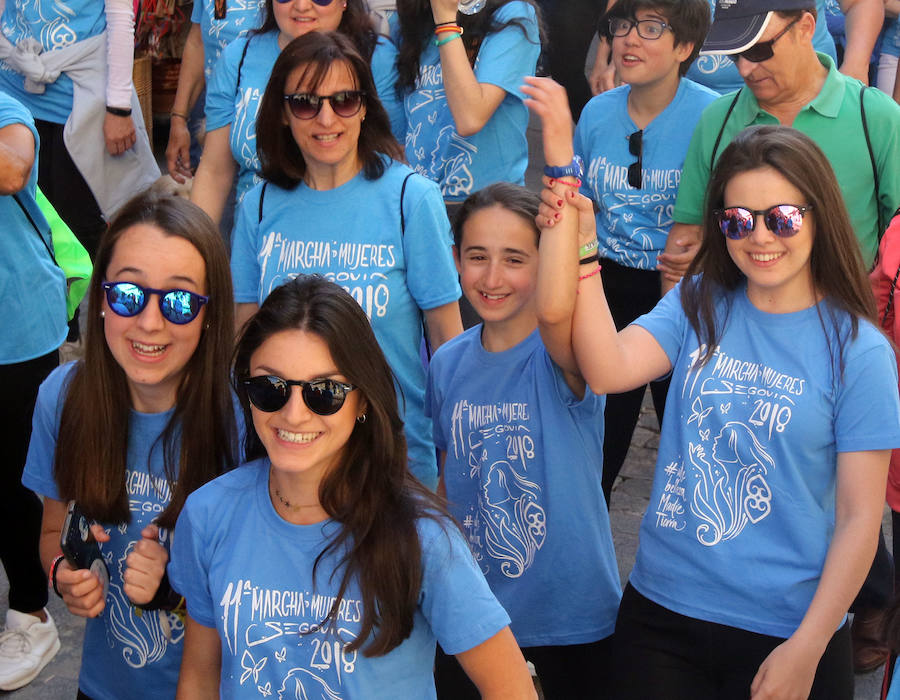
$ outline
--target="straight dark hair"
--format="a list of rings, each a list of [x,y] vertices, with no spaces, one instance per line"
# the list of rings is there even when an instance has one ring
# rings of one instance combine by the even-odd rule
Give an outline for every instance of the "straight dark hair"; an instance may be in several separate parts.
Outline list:
[[[459,252],[461,246],[464,226],[468,219],[478,211],[494,206],[498,206],[522,218],[534,231],[536,245],[539,241],[541,232],[535,222],[541,202],[539,195],[521,186],[503,182],[499,182],[487,186],[469,195],[459,208],[454,218],[452,227],[454,244]]]
[[[709,29],[711,21],[710,7],[708,0],[619,0],[601,19],[601,30],[610,39],[607,19],[622,19],[635,20],[637,12],[641,10],[654,11],[666,18],[674,36],[676,46],[688,43],[693,44],[693,50],[687,59],[679,65],[679,75],[683,77],[698,56]]]
[[[319,501],[326,512],[342,526],[317,558],[313,569],[314,578],[322,558],[331,552],[340,556],[340,564],[329,577],[342,570],[339,591],[322,626],[335,626],[341,601],[352,579],[358,580],[364,605],[360,633],[347,649],[359,650],[371,635],[375,635],[363,651],[366,657],[381,656],[391,651],[411,634],[423,578],[421,542],[415,522],[424,516],[445,524],[451,521],[442,500],[423,487],[409,471],[403,424],[399,414],[392,374],[365,314],[357,302],[342,288],[318,275],[301,275],[273,291],[243,329],[235,351],[233,377],[246,420],[246,459],[266,457],[266,451],[254,428],[249,401],[241,380],[249,376],[251,356],[267,339],[282,331],[299,329],[315,335],[326,344],[339,372],[360,391],[365,403],[366,421],[356,423],[337,466],[324,476],[319,486]]]
[[[186,239],[200,254],[206,265],[206,290],[209,300],[202,318],[191,322],[204,324],[199,343],[186,365],[177,393],[175,409],[162,435],[165,474],[172,495],[170,503],[155,521],[162,527],[173,527],[188,494],[236,463],[237,445],[234,409],[229,382],[229,364],[233,335],[233,299],[230,270],[226,250],[217,227],[199,207],[182,198],[147,190],[122,206],[100,241],[88,290],[89,310],[84,344],[86,353],[74,369],[63,406],[55,452],[55,478],[62,500],[75,499],[89,517],[114,524],[130,522],[126,477],[129,419],[131,404],[125,373],[108,348],[100,315],[108,266],[120,238],[134,226],[142,224],[156,227],[166,235]]]
[[[337,30],[348,37],[368,63],[371,59],[377,42],[377,35],[366,5],[365,0],[346,0],[346,6]],[[263,34],[273,31],[280,31],[273,13],[273,0],[265,0],[263,11],[263,20],[259,28],[253,30],[251,34]],[[331,0],[336,3],[342,0]]]
[[[724,150],[712,174],[706,194],[701,245],[682,282],[681,303],[687,318],[705,350],[699,359],[700,367],[711,359],[720,339],[721,328],[717,322],[715,305],[725,291],[735,290],[746,278],[729,255],[725,239],[711,211],[723,207],[725,189],[729,181],[738,174],[766,167],[772,168],[801,192],[805,201],[791,204],[811,205],[812,211],[805,214],[804,225],[814,224],[815,230],[809,262],[814,290],[824,301],[816,306],[830,350],[843,371],[843,344],[857,336],[859,319],[865,319],[877,325],[875,303],[843,197],[828,159],[817,145],[806,135],[790,127],[768,125],[745,128]],[[837,342],[837,355],[832,347],[826,324],[832,327]],[[850,316],[850,333],[842,332],[845,314]],[[827,324],[823,315],[823,306],[828,318]]]
[[[354,82],[354,88],[364,92],[365,118],[361,124],[357,149],[365,177],[371,181],[383,176],[388,164],[384,156],[400,161],[405,160],[403,149],[392,134],[388,115],[378,98],[373,76],[369,64],[360,54],[349,39],[339,32],[312,32],[295,39],[286,46],[277,59],[261,102],[257,122],[257,151],[261,165],[260,172],[263,178],[285,189],[294,189],[302,180],[306,171],[305,159],[291,132],[288,108],[283,96],[288,92],[293,92],[296,86],[287,84],[288,76],[299,67],[303,67],[301,82],[307,91],[314,92],[332,68],[343,66],[347,68]]]
[[[398,96],[414,90],[420,67],[420,58],[427,41],[432,40],[435,27],[430,0],[397,0],[396,6],[399,23],[399,39],[397,65],[398,77],[396,88]],[[503,22],[494,18],[499,9],[513,0],[487,0],[484,10],[473,15],[457,14],[456,22],[464,29],[462,40],[469,57],[470,64],[474,65],[481,44],[488,35],[499,31],[509,26],[518,27],[527,40],[528,36],[528,27],[520,18]],[[544,42],[544,33],[538,8],[532,0],[519,0],[532,6],[536,14],[540,39]]]

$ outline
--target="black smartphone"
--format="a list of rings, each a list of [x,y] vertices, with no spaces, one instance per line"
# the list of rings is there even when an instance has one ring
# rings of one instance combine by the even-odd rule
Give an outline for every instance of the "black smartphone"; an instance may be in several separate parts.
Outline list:
[[[70,566],[75,569],[88,569],[97,576],[103,586],[104,599],[108,591],[109,583],[109,573],[98,543],[89,529],[94,522],[85,516],[75,501],[71,500],[68,505],[67,514],[62,528],[60,545],[62,552]]]

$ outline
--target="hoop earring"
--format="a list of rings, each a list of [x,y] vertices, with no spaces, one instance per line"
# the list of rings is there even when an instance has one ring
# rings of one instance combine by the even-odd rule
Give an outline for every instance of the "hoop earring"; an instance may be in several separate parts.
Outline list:
[[[356,420],[359,424],[363,424],[365,423],[367,419],[367,415],[366,414],[362,414],[359,416],[357,416]]]
[[[101,310],[99,315],[100,315],[101,318],[105,318],[105,311],[103,310]]]

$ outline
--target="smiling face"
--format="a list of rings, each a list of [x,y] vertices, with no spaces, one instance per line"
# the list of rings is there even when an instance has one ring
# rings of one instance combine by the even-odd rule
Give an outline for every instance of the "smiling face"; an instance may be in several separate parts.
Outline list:
[[[779,237],[767,228],[761,217],[757,215],[755,229],[744,239],[726,239],[726,247],[731,258],[748,280],[747,296],[756,308],[774,313],[784,313],[800,310],[813,305],[816,300],[810,265],[810,259],[815,233],[814,212],[805,212],[799,232],[790,237]],[[739,206],[752,210],[765,210],[775,205],[788,204],[803,206],[809,204],[803,194],[786,179],[770,166],[737,174],[728,181],[724,194],[724,208]]]
[[[125,373],[133,408],[141,412],[153,413],[167,410],[175,404],[177,389],[187,364],[198,346],[204,327],[205,307],[193,321],[183,325],[173,324],[161,315],[158,295],[152,294],[143,310],[134,317],[118,316],[109,306],[104,295],[102,307],[105,338],[111,353]],[[157,227],[149,224],[137,224],[125,231],[116,243],[105,274],[106,282],[131,282],[141,286],[165,290],[179,288],[205,295],[207,291],[206,265],[199,251],[185,239],[167,234]]]
[[[456,253],[463,292],[487,327],[491,324],[502,324],[508,326],[522,325],[525,335],[533,330],[535,321],[534,300],[537,282],[538,251],[534,227],[520,216],[498,205],[480,209],[471,215],[464,225],[459,249]]]
[[[340,117],[333,110],[330,100],[324,100],[318,113],[313,119],[300,119],[293,116],[285,102],[285,118],[294,139],[303,156],[309,174],[313,179],[329,177],[343,182],[352,178],[361,170],[362,164],[358,154],[358,144],[362,125],[366,112],[365,104],[354,116]],[[285,93],[313,93],[320,96],[329,96],[342,91],[357,90],[357,83],[348,64],[341,62],[331,66],[321,82],[314,88],[304,76],[308,69],[305,65],[299,66],[290,73],[286,82]]]
[[[324,6],[315,3],[310,0],[292,0],[282,3],[277,0],[272,0],[272,12],[279,30],[279,44],[282,49],[293,39],[313,31],[336,31],[340,25],[346,5],[346,0],[333,0],[328,4]]]
[[[251,404],[251,413],[255,430],[265,448],[273,467],[285,481],[303,487],[292,489],[295,493],[300,491],[316,495],[320,481],[340,462],[359,415],[364,414],[364,403],[359,390],[349,391],[341,408],[333,415],[321,416],[311,411],[305,404],[299,386],[293,386],[288,403],[278,411],[268,413],[260,410]],[[276,375],[284,379],[308,381],[321,378],[329,378],[344,382],[348,379],[339,371],[325,342],[317,335],[295,328],[273,334],[259,346],[250,358],[250,376]]]
[[[632,89],[674,81],[677,85],[680,64],[691,55],[693,47],[690,43],[676,44],[673,32],[667,28],[658,39],[646,39],[639,37],[636,25],[623,37],[613,37],[612,46],[612,58],[618,74],[623,81],[632,85]],[[656,20],[667,24],[667,17],[652,9],[641,9],[636,12],[636,20]]]

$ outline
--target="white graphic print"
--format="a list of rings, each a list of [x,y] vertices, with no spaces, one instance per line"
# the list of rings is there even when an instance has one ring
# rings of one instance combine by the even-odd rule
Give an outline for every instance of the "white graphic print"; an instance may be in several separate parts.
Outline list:
[[[484,573],[497,569],[506,577],[517,578],[527,571],[544,542],[546,535],[546,513],[540,502],[542,488],[528,477],[528,467],[535,461],[535,445],[528,426],[530,421],[528,404],[521,403],[473,404],[461,399],[452,408],[452,449],[456,459],[469,465],[469,478],[478,481],[477,502],[469,505],[463,524],[468,541]]]
[[[70,25],[76,18],[77,12],[71,5],[60,0],[15,0],[14,24],[10,25],[4,22],[2,30],[13,43],[31,35],[30,21],[32,25],[39,24],[39,34],[36,38],[47,51],[66,47],[73,44],[79,39],[76,30]]]
[[[726,68],[733,64],[731,58],[725,55],[718,54],[716,55],[702,55],[698,57],[694,64],[699,72],[705,75],[713,74],[722,68]]]
[[[655,509],[656,526],[681,531],[687,526],[687,510],[695,519],[695,537],[704,546],[714,546],[737,537],[746,529],[765,519],[773,510],[773,493],[769,480],[777,466],[767,443],[789,428],[794,408],[805,387],[805,381],[762,363],[746,361],[718,349],[705,367],[697,370],[696,361],[705,349],[701,348],[689,355],[689,366],[681,390],[683,405],[690,407],[683,415],[689,454],[669,464],[663,470],[667,480]]]
[[[240,579],[228,583],[219,605],[227,650],[239,660],[240,673],[237,677],[240,686],[255,687],[260,696],[309,700],[341,700],[343,678],[356,670],[357,652],[347,652],[346,647],[357,635],[342,625],[359,625],[362,617],[362,601],[346,597],[341,601],[337,617],[338,629],[322,626],[321,621],[326,617],[334,602],[334,597],[314,593],[307,590],[283,590],[264,588],[253,584],[251,580]],[[291,661],[306,660],[305,666],[286,666],[289,648]]]

